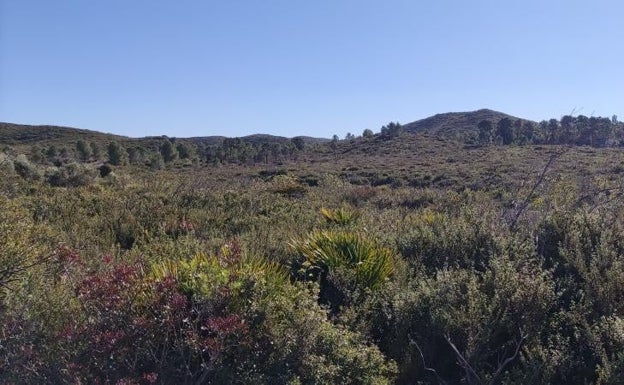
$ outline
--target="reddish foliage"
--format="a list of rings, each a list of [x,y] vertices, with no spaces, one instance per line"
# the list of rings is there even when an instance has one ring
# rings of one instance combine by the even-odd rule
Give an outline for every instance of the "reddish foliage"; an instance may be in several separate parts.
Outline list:
[[[230,292],[227,287],[221,287],[211,301],[196,303],[180,291],[174,278],[170,277],[160,280],[149,279],[143,275],[143,267],[140,263],[112,265],[107,271],[87,275],[76,287],[76,293],[84,312],[84,318],[69,321],[57,336],[66,347],[66,351],[71,353],[66,362],[64,371],[74,380],[96,383],[148,384],[159,382],[176,382],[200,372],[208,370],[226,357],[233,355],[235,350],[247,345],[250,333],[247,324],[241,316],[227,312]]]

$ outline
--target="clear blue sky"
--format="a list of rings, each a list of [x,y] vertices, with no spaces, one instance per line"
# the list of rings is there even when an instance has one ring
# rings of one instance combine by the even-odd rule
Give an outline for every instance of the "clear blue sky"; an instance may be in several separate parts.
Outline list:
[[[408,122],[443,112],[490,108],[537,121],[575,112],[594,116],[624,115],[624,3],[620,0],[504,0],[403,0],[166,0],[0,0],[0,120],[18,123],[66,125],[132,136],[165,135],[182,137],[212,135],[240,136],[259,132],[288,136],[303,135],[322,136],[360,134],[365,127],[376,131],[388,121]]]

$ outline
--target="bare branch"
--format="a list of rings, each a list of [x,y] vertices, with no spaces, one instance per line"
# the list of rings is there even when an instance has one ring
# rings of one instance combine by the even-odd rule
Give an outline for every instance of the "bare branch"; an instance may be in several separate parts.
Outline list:
[[[455,353],[457,357],[459,365],[463,368],[466,373],[467,380],[469,384],[484,384],[476,372],[464,357],[458,349],[452,342],[449,335],[445,335],[446,340]]]
[[[423,368],[427,371],[431,372],[436,378],[438,382],[444,385],[448,384],[445,380],[440,377],[436,370],[432,368],[427,366],[426,363],[423,352],[417,342],[413,339],[412,339],[410,335],[409,339],[410,343],[414,345],[418,351],[421,358],[423,364]]]
[[[510,228],[513,232],[516,228],[517,222],[521,216],[528,207],[530,202],[533,198],[536,190],[544,181],[548,172],[557,159],[563,155],[567,150],[567,148],[552,155],[549,160],[544,167],[542,171],[538,176],[530,191],[522,202],[518,205],[510,225]]]
[[[518,342],[516,342],[516,346],[513,355],[505,359],[499,366],[493,376],[488,385],[493,384],[498,377],[503,371],[507,365],[508,365],[516,359],[522,346],[524,342],[528,336],[521,333],[520,338]]]

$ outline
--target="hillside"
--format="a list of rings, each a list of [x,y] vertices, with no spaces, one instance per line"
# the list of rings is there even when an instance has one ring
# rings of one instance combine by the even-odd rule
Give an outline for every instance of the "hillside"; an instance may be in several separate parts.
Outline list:
[[[484,120],[488,120],[495,124],[503,118],[508,118],[514,120],[528,121],[529,120],[516,117],[500,112],[488,109],[480,109],[480,110],[468,112],[455,112],[443,113],[402,125],[405,130],[411,132],[425,132],[438,135],[442,134],[447,135],[465,134],[468,132],[477,132],[478,123]]]
[[[0,123],[0,144],[14,145],[47,142],[55,144],[73,142],[80,140],[102,142],[117,141],[138,144],[146,140],[150,142],[161,137],[130,138],[122,136],[75,128],[48,125],[38,126],[7,123]],[[466,112],[455,112],[443,113],[402,125],[406,132],[418,132],[453,137],[477,132],[477,125],[483,120],[488,120],[495,124],[501,119],[506,118],[527,122],[528,120],[516,117],[500,112],[487,109],[481,109],[476,111]],[[284,143],[292,140],[290,138],[265,134],[255,134],[239,138],[244,142],[254,145],[273,142]],[[226,137],[222,136],[204,136],[198,137],[184,138],[193,143],[205,145],[220,145]],[[329,142],[328,138],[318,138],[306,136],[294,136],[302,139],[309,144]]]
[[[36,126],[0,123],[0,145],[10,146],[12,154],[26,154],[34,163],[59,165],[77,159],[87,162],[105,162],[108,158],[109,145],[114,142],[124,150],[115,163],[161,167],[160,158],[167,164],[179,160],[186,164],[227,164],[254,165],[281,164],[301,159],[310,161],[366,158],[380,157],[383,162],[391,158],[399,163],[407,161],[415,151],[425,151],[431,154],[440,151],[438,144],[444,142],[443,146],[462,147],[466,145],[476,147],[495,145],[572,145],[598,147],[624,147],[624,125],[615,118],[568,116],[538,123],[488,109],[469,112],[455,112],[439,114],[403,125],[392,123],[381,128],[381,133],[365,132],[362,137],[350,136],[342,140],[297,136],[292,138],[263,134],[257,134],[234,138],[215,136],[180,138],[161,136],[133,138],[80,129],[54,126]],[[479,129],[479,124],[483,121],[490,121],[490,126]],[[86,144],[90,145],[88,149],[77,150]]]
[[[145,139],[152,140],[159,137],[145,137],[133,138],[83,129],[50,125],[29,125],[0,122],[0,144],[33,144],[38,142],[57,141],[76,141],[80,139],[90,141],[108,141],[112,140],[138,142]],[[453,134],[476,130],[478,123],[483,120],[490,120],[494,124],[505,117],[515,120],[528,121],[525,119],[516,117],[500,112],[487,109],[481,109],[476,111],[466,112],[455,112],[443,113],[402,125],[407,132],[424,132],[432,134]],[[290,138],[265,134],[255,134],[241,137],[244,142],[254,144],[265,142],[284,142],[290,140]],[[185,138],[194,143],[202,143],[208,145],[220,144],[227,136],[203,136]],[[304,136],[294,136],[304,140],[308,143],[321,143],[329,141],[329,139]]]
[[[154,143],[162,140],[166,136],[151,136],[134,138],[84,129],[51,125],[30,125],[0,122],[0,144],[13,146],[28,145],[62,145],[71,144],[81,140],[88,142],[105,143],[116,141],[141,147],[153,147]],[[265,134],[254,134],[239,138],[243,142],[254,145],[265,143],[288,143],[292,138]],[[227,136],[204,136],[200,137],[180,138],[198,145],[221,145]],[[305,136],[295,136],[310,144],[328,142],[330,139]]]
[[[129,140],[129,138],[122,136],[83,129],[68,127],[49,125],[28,125],[0,122],[0,144],[10,145],[23,144],[33,144],[41,142],[48,142],[52,143],[61,142],[70,142],[78,140],[93,141]]]

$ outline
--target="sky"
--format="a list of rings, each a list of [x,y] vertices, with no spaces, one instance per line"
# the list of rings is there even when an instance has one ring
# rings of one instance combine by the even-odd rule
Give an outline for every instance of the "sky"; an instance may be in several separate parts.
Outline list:
[[[360,134],[367,128],[376,132],[389,121],[406,123],[439,113],[489,108],[527,119],[540,120],[571,114],[601,116],[624,115],[624,2],[620,0],[426,0],[103,0],[0,0],[0,121],[27,124],[49,124],[76,127],[136,137],[162,135],[180,137],[222,135],[234,137],[260,133],[288,136],[342,137],[347,133]]]

